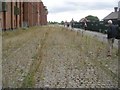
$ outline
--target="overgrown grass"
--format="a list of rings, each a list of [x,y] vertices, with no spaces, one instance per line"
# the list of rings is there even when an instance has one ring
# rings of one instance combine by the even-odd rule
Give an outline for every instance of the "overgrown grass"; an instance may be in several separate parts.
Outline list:
[[[87,66],[87,64],[85,61],[87,57],[91,63],[92,62],[96,67],[97,67],[105,71],[108,76],[112,77],[113,81],[115,80],[119,80],[117,78],[117,73],[113,73],[113,71],[108,69],[108,68],[112,66],[107,67],[104,65],[115,62],[114,64],[117,64],[117,56],[115,56],[115,54],[117,50],[114,48],[113,52],[113,56],[112,57],[108,59],[107,56],[107,44],[104,43],[99,41],[95,38],[88,36],[82,36],[82,34],[81,33],[77,34],[76,32],[68,30],[69,29],[58,27],[50,27],[46,26],[48,27],[33,27],[26,30],[21,29],[19,30],[3,32],[3,36],[6,42],[3,43],[5,44],[4,49],[5,51],[11,49],[15,48],[15,50],[25,43],[27,43],[27,41],[32,40],[33,37],[39,38],[41,41],[40,43],[38,42],[41,46],[37,49],[39,49],[37,54],[34,56],[33,57],[34,60],[30,67],[29,73],[28,74],[23,81],[22,86],[23,87],[31,87],[33,88],[35,84],[35,75],[39,68],[41,63],[44,51],[45,50],[50,48],[51,47],[53,48],[57,46],[58,48],[63,49],[64,49],[64,47],[68,48],[66,50],[74,50],[78,51],[79,49],[81,59],[83,59],[78,62],[79,63],[75,63],[80,67],[80,69]],[[46,32],[49,30],[50,32],[48,36],[48,33],[43,33],[44,30],[48,30]],[[64,37],[64,41],[63,38],[60,37]],[[53,40],[50,39],[52,38]],[[47,38],[47,42],[46,40]],[[47,45],[47,49],[46,47]],[[65,50],[63,51],[65,52]]]
[[[17,49],[18,49],[33,39],[33,37],[38,36],[36,35],[40,32],[43,32],[45,27],[32,27],[27,29],[23,30],[25,29],[21,29],[10,31],[6,31],[2,33],[3,40],[2,38],[3,42],[2,40],[3,48],[2,47],[3,50],[3,55],[6,57],[7,56]]]
[[[33,31],[31,30],[36,30],[37,29],[42,27],[40,27],[34,26],[36,27],[31,27],[27,29],[20,28],[15,30],[11,30],[3,31],[2,34],[3,37],[8,38],[14,37],[19,35],[27,33]]]
[[[48,31],[43,35],[43,39],[42,39],[40,44],[42,45],[40,46],[38,46],[38,53],[33,57],[34,59],[33,63],[31,64],[30,69],[28,74],[25,78],[23,82],[22,87],[29,88],[34,87],[35,83],[35,75],[38,70],[39,66],[40,67],[42,61],[43,51],[44,47],[45,49],[45,44],[47,43],[45,43],[49,32]],[[48,29],[47,28],[47,30],[48,30]]]
[[[72,31],[64,31],[63,29],[64,34],[67,36],[69,33],[69,38],[71,39],[71,43],[69,43],[68,47],[70,47],[70,49],[75,48],[78,50],[80,50],[81,58],[82,59],[80,63],[81,66],[79,67],[85,67],[86,65],[85,61],[87,57],[89,60],[90,61],[94,64],[92,65],[94,65],[98,68],[99,68],[104,71],[107,75],[111,77],[114,82],[117,82],[118,80],[118,75],[117,77],[118,69],[117,63],[118,61],[118,57],[116,56],[117,50],[116,48],[113,48],[112,55],[111,57],[107,57],[107,53],[108,55],[107,50],[108,44],[104,43],[105,42],[100,41],[96,38],[91,36],[83,35],[83,37],[81,33],[77,34],[76,32]],[[106,68],[106,63],[109,66],[107,67]],[[116,68],[112,68],[113,65]],[[109,69],[110,68],[112,69]]]
[[[118,63],[118,57],[116,55],[117,50],[118,49],[114,48],[112,53],[112,57],[107,57],[107,49],[108,45],[106,43],[99,41],[95,38],[89,36],[85,36],[81,38],[81,47],[83,47],[81,50],[83,57],[88,57],[91,62],[96,66],[99,68],[101,68],[105,73],[111,77],[114,82],[118,81],[118,76],[117,76],[118,70],[117,61]],[[117,70],[116,72],[114,72],[112,71],[115,69]],[[112,65],[116,66],[114,67],[116,68],[112,68]],[[106,64],[110,66],[107,67],[105,66]],[[111,69],[111,70],[109,69],[110,67]]]

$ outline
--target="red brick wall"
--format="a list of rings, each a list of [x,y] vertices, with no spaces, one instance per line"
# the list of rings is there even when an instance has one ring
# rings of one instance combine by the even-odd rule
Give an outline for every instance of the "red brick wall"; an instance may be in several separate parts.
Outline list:
[[[35,26],[37,23],[37,9],[36,2],[33,2],[33,25]]]
[[[20,5],[20,21],[19,22],[21,28],[23,25],[23,2],[20,2],[19,7]]]
[[[11,29],[12,29],[16,28],[14,26],[14,4],[15,3],[11,2]]]
[[[20,20],[20,15],[16,15],[17,18],[16,23],[16,25],[17,23],[16,28],[20,28],[20,22],[19,24]],[[18,1],[16,6],[19,8],[20,8],[19,4],[20,6],[20,3]]]
[[[7,12],[3,12],[1,13],[2,15],[2,20],[3,18],[2,24],[4,29],[6,30],[7,29],[11,29],[11,3],[9,1],[7,4]]]
[[[36,3],[36,25],[39,25],[39,3]]]
[[[44,7],[43,2],[40,2],[40,24],[43,25],[44,25],[43,21],[44,23],[44,17],[43,19],[44,13]]]
[[[26,24],[28,25],[29,24],[28,19],[28,2],[24,2],[23,5],[23,24],[27,23]]]
[[[18,28],[24,26],[22,25],[26,26],[25,24],[27,24],[27,26],[44,25],[48,24],[47,23],[47,16],[43,2],[7,2],[7,8],[8,6],[7,12],[0,12],[0,16],[3,20],[2,21],[2,28],[5,29],[13,29]],[[20,13],[19,15],[15,15],[14,12],[14,6],[16,6],[20,9]]]
[[[8,4],[8,8],[7,6],[8,9],[6,13],[6,29],[11,29],[11,3],[10,2],[6,3]]]
[[[14,16],[14,9],[13,12],[13,17],[14,25],[13,25],[15,29],[16,27],[16,18],[17,18],[15,14]],[[13,10],[16,5],[16,3],[17,2],[13,3]]]
[[[32,15],[33,10],[32,6],[32,2],[28,3],[28,9],[29,19],[28,20],[29,26],[33,26],[33,13]]]

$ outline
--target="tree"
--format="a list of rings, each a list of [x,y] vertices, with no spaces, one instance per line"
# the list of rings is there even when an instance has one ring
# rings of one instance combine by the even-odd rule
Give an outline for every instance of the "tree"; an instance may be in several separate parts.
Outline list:
[[[64,25],[64,21],[61,21],[61,24]]]
[[[96,21],[94,22],[99,21],[99,18],[96,16],[95,16],[89,15],[85,17],[88,21],[92,22]]]

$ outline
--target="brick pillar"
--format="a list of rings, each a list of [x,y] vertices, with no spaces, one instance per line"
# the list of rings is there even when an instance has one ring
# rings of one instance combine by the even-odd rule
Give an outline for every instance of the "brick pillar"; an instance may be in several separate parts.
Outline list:
[[[34,21],[35,17],[33,11],[33,3],[35,2],[29,2],[29,7],[28,5],[29,10],[28,14],[29,12],[29,26],[33,26],[34,25]]]
[[[34,5],[34,25],[35,27],[38,23],[38,11],[37,2],[35,2]]]
[[[23,19],[23,3],[21,1],[19,7],[20,5],[20,27],[22,27]]]
[[[19,26],[19,17],[20,16],[16,15],[16,28],[20,27]],[[16,2],[16,6],[18,9],[18,2]]]
[[[43,24],[43,15],[44,17],[43,12],[43,2],[40,2],[40,22],[42,26]]]
[[[28,2],[24,2],[23,5],[23,27],[29,26],[28,25]]]
[[[31,11],[30,3],[28,1],[27,8],[27,12],[28,10],[27,14],[27,18],[28,26],[30,26],[30,18],[31,20],[30,15],[30,9]]]
[[[43,26],[45,23],[45,7],[43,5]]]
[[[37,3],[37,25],[39,25],[39,3]]]
[[[3,12],[3,29],[6,30],[6,21],[7,23],[6,19],[7,15],[6,17],[6,12]]]
[[[31,20],[32,25],[30,26],[34,26],[34,15],[33,11],[34,11],[33,7],[33,3],[32,1],[31,12],[31,16],[32,20],[31,18],[32,22]]]
[[[20,15],[17,15],[17,28],[21,27],[20,26]],[[17,6],[20,10],[20,2],[17,2]]]
[[[17,28],[17,15],[14,14],[14,27]],[[14,6],[14,10],[16,5],[17,7],[17,2],[13,3],[15,4]]]
[[[14,2],[11,2],[11,9],[12,7],[11,12],[11,29],[12,29],[16,28],[14,26]]]

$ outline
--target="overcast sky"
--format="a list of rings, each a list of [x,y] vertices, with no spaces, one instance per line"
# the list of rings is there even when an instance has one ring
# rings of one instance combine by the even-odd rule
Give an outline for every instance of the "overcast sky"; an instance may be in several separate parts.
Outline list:
[[[102,19],[110,13],[114,11],[114,7],[118,6],[118,3],[120,0],[42,0],[43,2],[47,7],[49,12],[48,15],[48,21],[56,21],[61,22],[62,20],[65,21],[65,20],[69,21],[73,18],[75,21],[79,21],[80,19],[86,17],[84,16],[90,15],[99,16],[97,17],[101,20]]]

